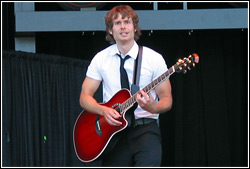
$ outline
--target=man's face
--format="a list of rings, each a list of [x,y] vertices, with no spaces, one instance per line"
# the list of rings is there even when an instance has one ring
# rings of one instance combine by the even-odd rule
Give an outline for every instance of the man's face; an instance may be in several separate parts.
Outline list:
[[[113,20],[113,26],[111,30],[110,29],[110,34],[113,35],[114,38],[116,42],[117,43],[121,42],[121,43],[125,42],[129,42],[134,41],[134,37],[135,31],[132,19],[127,17],[124,18],[119,14],[117,18],[118,19]]]

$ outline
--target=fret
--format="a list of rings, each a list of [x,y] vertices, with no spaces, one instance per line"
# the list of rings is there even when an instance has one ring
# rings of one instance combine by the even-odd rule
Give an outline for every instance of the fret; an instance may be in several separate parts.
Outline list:
[[[154,80],[154,86],[157,86],[158,84],[158,79]]]
[[[165,74],[161,75],[161,80],[163,81],[165,77],[164,75]]]

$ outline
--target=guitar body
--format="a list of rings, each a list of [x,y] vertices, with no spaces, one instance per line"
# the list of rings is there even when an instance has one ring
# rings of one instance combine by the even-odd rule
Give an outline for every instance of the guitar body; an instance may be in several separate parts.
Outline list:
[[[98,158],[103,152],[108,145],[108,144],[114,136],[114,135],[123,130],[128,126],[128,122],[125,116],[126,113],[124,112],[121,119],[118,119],[122,122],[122,126],[112,126],[106,122],[104,116],[99,115],[83,110],[78,117],[75,123],[73,133],[73,137],[74,147],[77,155],[80,160],[84,162],[90,162]],[[116,93],[107,103],[101,104],[110,108],[114,108],[118,106],[132,96],[127,89],[123,89]]]

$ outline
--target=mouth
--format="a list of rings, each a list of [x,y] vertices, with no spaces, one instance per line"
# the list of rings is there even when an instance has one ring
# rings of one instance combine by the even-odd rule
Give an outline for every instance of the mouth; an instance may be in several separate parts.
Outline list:
[[[120,35],[123,36],[127,36],[129,34],[125,32],[121,32]]]

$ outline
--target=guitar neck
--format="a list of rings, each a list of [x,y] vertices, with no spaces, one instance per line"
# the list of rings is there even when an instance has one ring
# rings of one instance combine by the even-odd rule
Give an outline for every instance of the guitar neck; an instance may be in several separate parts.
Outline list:
[[[142,89],[144,92],[148,93],[164,81],[168,79],[169,79],[169,78],[175,71],[175,66],[173,66],[170,68],[164,73],[154,80],[149,84]],[[119,106],[120,110],[120,113],[123,113],[130,108],[136,103],[136,96],[139,91],[138,92],[133,95],[133,96],[128,99],[123,103]]]

